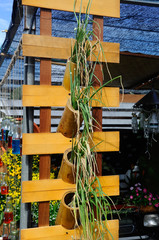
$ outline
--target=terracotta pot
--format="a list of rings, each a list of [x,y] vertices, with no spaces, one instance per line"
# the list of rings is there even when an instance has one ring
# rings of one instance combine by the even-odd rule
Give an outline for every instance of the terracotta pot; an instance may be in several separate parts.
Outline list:
[[[151,212],[155,212],[156,210],[157,209],[153,206],[146,205],[148,206],[142,206],[140,207],[140,211],[146,213]]]
[[[0,226],[0,237],[2,235],[3,231],[3,222]]]
[[[79,112],[79,111],[73,109],[70,99],[69,99],[65,107],[63,114],[61,118],[58,126],[57,131],[58,132],[62,133],[65,137],[71,138],[75,137],[76,133],[77,133],[78,125],[78,120],[79,122],[79,127],[81,126],[82,122],[82,118],[80,113]],[[79,121],[78,119],[79,117]]]
[[[71,78],[72,78],[72,83],[74,80],[74,74],[76,70],[76,64],[72,62],[72,61],[68,59],[66,66],[65,72],[64,75],[63,82],[62,84],[65,89],[69,91],[70,91],[71,87],[71,83],[69,82],[71,82]],[[70,77],[71,75],[72,77]]]
[[[55,224],[57,225],[61,225],[67,229],[74,229],[75,227],[75,222],[74,209],[68,205],[71,203],[71,202],[73,198],[74,194],[74,192],[68,191],[70,192],[66,192],[63,197],[61,201],[59,210],[57,216]],[[78,209],[79,208],[76,208],[77,216],[79,216]]]
[[[71,154],[72,149],[70,148],[68,149],[64,152],[62,161],[60,169],[58,174],[58,178],[62,178],[63,181],[66,182],[73,184],[75,183],[75,171],[74,164],[70,162]]]

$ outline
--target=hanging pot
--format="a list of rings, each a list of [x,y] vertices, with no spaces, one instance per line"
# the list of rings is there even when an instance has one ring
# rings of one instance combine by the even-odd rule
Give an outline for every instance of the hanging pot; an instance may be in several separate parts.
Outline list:
[[[78,110],[74,110],[74,108],[72,107],[70,99],[69,99],[65,107],[63,114],[61,118],[58,126],[57,131],[58,132],[62,133],[65,137],[71,138],[75,137],[75,136],[77,132],[78,126],[79,124],[79,128],[80,127],[82,123],[82,119],[81,115]]]
[[[68,58],[65,71],[62,86],[63,84],[63,86],[66,90],[70,91],[71,87],[71,80],[73,83],[74,79],[74,74],[76,70],[76,64],[74,63],[69,59]]]
[[[58,178],[62,178],[63,181],[66,182],[73,184],[75,183],[75,169],[74,165],[71,161],[71,155],[72,149],[70,148],[68,149],[64,152],[62,161],[60,169],[58,174]]]
[[[55,224],[57,225],[61,225],[67,229],[74,229],[75,227],[75,212],[76,210],[77,218],[79,218],[79,212],[77,207],[74,211],[74,208],[68,205],[71,203],[71,202],[73,198],[74,194],[74,192],[69,191],[64,194],[60,204],[60,207],[57,216]]]

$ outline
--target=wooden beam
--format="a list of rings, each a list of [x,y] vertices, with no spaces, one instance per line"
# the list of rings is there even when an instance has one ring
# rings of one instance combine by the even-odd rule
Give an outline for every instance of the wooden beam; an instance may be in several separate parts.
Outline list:
[[[46,107],[50,106],[51,107],[63,107],[65,106],[67,101],[70,96],[70,93],[61,86],[52,86],[42,85],[44,86],[37,85],[39,86],[33,85],[35,86],[29,85],[23,85],[23,95],[22,100],[23,106],[28,106],[26,107],[32,106],[36,107],[37,106],[41,106]],[[119,105],[119,88],[104,87],[103,89],[96,94],[93,98],[94,99],[98,99],[98,101],[94,100],[93,102],[92,100],[92,106],[95,107],[99,106],[102,107],[118,107]],[[91,89],[92,91],[91,95],[94,91],[95,90]],[[97,88],[98,87],[94,88],[97,89]]]
[[[90,14],[105,16],[110,17],[120,17],[120,1],[118,0],[99,0],[97,1],[92,1],[90,12]],[[60,0],[56,1],[52,0],[22,0],[22,4],[25,5],[42,8],[54,9],[58,10],[75,12],[74,11],[74,0],[64,0],[66,1]],[[82,3],[82,8],[81,12],[84,13],[86,12],[87,4],[88,4],[88,0],[83,0]],[[81,0],[77,0],[76,3],[75,11],[79,13],[80,9]]]
[[[68,59],[71,55],[71,49],[75,42],[75,40],[74,39],[66,38],[62,38],[49,36],[35,35],[27,34],[23,34],[23,40],[22,38],[23,46],[23,56],[38,57],[45,58],[66,59]],[[121,46],[117,43],[103,42],[101,42],[105,57],[103,56],[102,51],[99,55],[98,61],[105,62],[105,58],[107,62],[118,63],[119,61],[119,46]],[[91,59],[91,61],[96,61],[97,59],[92,54]],[[97,57],[98,55],[98,47],[94,53]],[[93,45],[94,41],[92,41]]]
[[[46,35],[51,36],[52,34],[52,14],[51,10],[47,9],[41,9],[40,14],[40,32],[41,36]],[[40,84],[41,86],[46,85],[51,85],[51,59],[44,59],[44,58],[40,60]],[[41,107],[40,110],[40,132],[50,132],[51,130],[51,107],[46,107],[48,108]],[[45,179],[50,178],[51,158],[51,156],[44,153],[45,154],[40,156],[39,167],[39,178],[41,179]],[[49,224],[49,202],[44,202],[39,204],[39,214],[38,225],[41,226],[48,226]]]
[[[139,100],[145,96],[146,95],[140,94],[123,94],[125,95],[120,94],[120,102],[129,103],[135,103],[139,101]]]
[[[23,203],[32,202],[40,202],[54,200],[61,200],[63,195],[68,191],[74,191],[76,190],[76,186],[77,185],[64,182],[62,179],[45,179],[47,180],[31,181],[24,181],[22,184],[22,201]],[[99,177],[99,180],[102,187],[103,192],[108,195],[110,196],[114,196],[119,195],[119,176],[115,175],[111,176],[103,176]]]
[[[56,225],[58,226],[43,227],[37,228],[25,229],[21,230],[21,240],[53,240],[51,239],[58,240],[68,240],[78,238],[80,238],[81,229],[77,229],[69,230],[66,229],[60,225]],[[118,240],[119,238],[119,221],[117,220],[108,220],[107,223],[107,228],[108,230],[106,234],[105,239],[110,240],[112,240],[112,236],[113,237],[114,240]],[[111,237],[110,232],[112,235]]]
[[[95,132],[102,131],[102,108],[99,106],[97,106],[92,108],[93,126],[93,131]],[[93,16],[93,31],[100,41],[103,41],[103,31],[104,21],[103,16],[95,16],[97,15]],[[103,84],[104,75],[103,74],[103,65],[101,65],[98,63],[97,63],[94,70],[93,85],[94,87],[98,87]],[[98,170],[97,175],[102,175],[102,153],[97,153],[96,158],[97,166]],[[95,36],[93,36],[93,40],[95,40]],[[99,27],[98,28],[96,27],[97,23]]]
[[[35,134],[23,134],[23,138],[22,149],[23,155],[45,154],[57,154],[64,153],[65,150],[72,147],[72,139],[64,137],[61,133],[37,133]],[[98,144],[98,146],[93,150],[97,152],[120,151],[119,150],[119,132],[94,132],[93,135],[93,140],[94,144],[91,145],[93,146]]]

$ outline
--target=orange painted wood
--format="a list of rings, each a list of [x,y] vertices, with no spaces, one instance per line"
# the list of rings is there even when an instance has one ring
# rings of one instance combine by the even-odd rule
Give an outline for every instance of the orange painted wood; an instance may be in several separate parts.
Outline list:
[[[120,1],[118,0],[100,0],[96,1],[92,1],[91,9],[90,10],[90,14],[106,16],[111,17],[120,17]],[[22,0],[22,4],[25,5],[36,7],[52,9],[60,10],[65,11],[69,11],[74,12],[74,0],[64,0],[66,1],[60,0],[56,1],[52,0]],[[82,13],[85,13],[87,8],[88,0],[83,0],[82,3]],[[75,11],[78,12],[80,11],[80,6],[81,0],[77,0]]]
[[[50,9],[41,9],[40,14],[40,32],[41,36],[46,35],[51,36],[52,34],[52,13]],[[51,85],[51,59],[44,59],[44,58],[40,60],[40,85]],[[51,107],[46,107],[48,108],[41,107],[40,110],[40,132],[50,132],[51,130]],[[44,154],[46,155],[44,155],[40,156],[39,167],[39,178],[41,179],[45,179],[50,178],[51,157],[52,156]],[[49,202],[44,202],[39,204],[39,216],[38,225],[41,226],[48,226],[49,224]]]
[[[74,39],[66,38],[53,37],[49,36],[35,35],[27,34],[23,34],[23,40],[22,38],[23,46],[23,56],[38,57],[45,58],[66,59],[68,59],[71,55],[71,47],[74,45],[75,41]],[[107,62],[118,63],[119,61],[119,43],[101,42],[102,47],[105,55],[105,58],[104,57],[102,53],[102,51],[99,55],[98,61],[105,62],[105,59],[106,59]],[[93,54],[90,60],[92,61],[96,61],[98,57],[94,57]],[[94,55],[98,56],[98,51],[94,51]],[[93,40],[92,43],[93,45]]]
[[[23,155],[45,154],[55,154],[64,153],[65,150],[72,147],[72,139],[64,137],[61,133],[39,133],[33,134],[29,133],[27,134],[23,134],[23,138],[22,149]],[[119,132],[94,132],[93,135],[93,141],[95,145],[100,144],[94,149],[97,153],[98,152],[119,151]],[[93,143],[92,146],[94,146]]]
[[[38,86],[34,85],[23,85],[23,95],[22,100],[23,106],[31,107],[32,106],[36,107],[37,106],[41,106],[46,107],[50,106],[55,107],[63,107],[65,106],[67,101],[70,96],[70,93],[61,86],[49,86],[45,85],[41,86],[39,84]],[[118,107],[119,105],[119,88],[104,87],[104,88],[97,93],[93,98],[93,99],[97,99],[100,101],[93,100],[92,102],[92,106],[94,107],[98,106],[103,107]],[[94,91],[93,88],[91,92],[91,96]],[[97,89],[97,88],[98,87],[94,88]]]
[[[77,229],[73,230],[68,230],[63,227],[59,225],[56,226],[35,228],[21,230],[21,240],[37,240],[41,239],[46,240],[68,240],[72,239],[73,236],[74,240],[76,238],[80,238],[80,234],[81,230]],[[112,236],[108,233],[111,232],[112,235],[114,240],[118,240],[119,238],[119,221],[117,220],[108,220],[107,223],[108,232],[106,235],[105,239],[108,240],[112,240]]]
[[[120,94],[120,102],[131,103],[135,103],[139,101],[139,100],[145,96],[146,95],[140,94],[123,94],[125,95]]]
[[[61,200],[62,197],[65,192],[70,191],[75,191],[77,185],[64,182],[62,179],[45,179],[47,180],[28,181],[24,181],[22,184],[22,201],[23,203],[30,202],[37,202],[55,200]],[[99,179],[100,182],[104,193],[110,196],[114,196],[119,195],[119,176],[115,175],[111,176],[100,176]]]

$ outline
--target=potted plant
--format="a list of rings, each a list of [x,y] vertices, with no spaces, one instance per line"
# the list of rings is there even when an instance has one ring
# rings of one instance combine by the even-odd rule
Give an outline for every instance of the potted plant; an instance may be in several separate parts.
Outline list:
[[[159,195],[155,194],[154,194],[146,188],[147,187],[142,186],[140,182],[138,182],[131,186],[130,185],[130,189],[126,197],[126,200],[127,204],[131,205],[135,205],[136,206],[143,212],[152,212],[157,210],[155,209],[159,209]]]
[[[74,137],[77,133],[82,123],[83,119],[83,113],[89,110],[84,107],[90,103],[91,99],[93,100],[94,95],[110,82],[114,80],[113,78],[99,89],[95,90],[92,85],[93,81],[93,77],[98,78],[94,75],[94,71],[97,61],[98,63],[98,56],[96,56],[96,62],[94,62],[94,66],[91,62],[88,62],[88,56],[91,61],[91,57],[94,55],[93,50],[97,45],[101,52],[102,51],[102,47],[98,38],[92,46],[91,40],[94,35],[95,37],[93,30],[89,29],[89,24],[93,21],[89,19],[89,13],[91,5],[91,1],[89,0],[88,5],[86,11],[85,18],[82,17],[81,12],[79,13],[78,18],[76,13],[74,12],[77,22],[76,34],[75,39],[75,43],[71,50],[71,55],[70,59],[67,64],[63,82],[63,86],[70,86],[66,89],[71,91],[70,95],[70,99],[68,101],[64,110],[64,112],[57,129],[57,132],[61,132],[64,136],[69,138]],[[93,92],[92,96],[90,96],[91,89]],[[72,61],[74,65],[72,68]],[[80,89],[82,85],[83,89]],[[81,110],[83,112],[81,115]],[[67,76],[65,79],[65,75]],[[82,1],[81,6],[82,8]]]
[[[71,171],[74,177],[73,183],[76,183],[76,191],[73,193],[66,193],[61,203],[56,222],[56,224],[60,224],[68,228],[82,227],[81,239],[87,240],[104,239],[108,231],[106,223],[107,219],[107,214],[111,212],[110,204],[112,205],[113,203],[110,197],[106,196],[102,189],[98,178],[96,175],[97,167],[94,150],[95,146],[91,146],[93,129],[92,121],[91,104],[95,94],[103,88],[108,82],[97,90],[93,88],[93,77],[97,78],[94,74],[95,66],[98,60],[98,55],[97,60],[93,65],[88,62],[88,57],[91,57],[93,48],[99,43],[98,38],[95,45],[91,46],[90,38],[94,35],[93,31],[88,30],[89,18],[89,12],[91,1],[88,1],[88,4],[84,21],[80,12],[78,18],[75,12],[75,16],[77,20],[76,41],[73,49],[72,50],[71,60],[76,64],[76,68],[74,71],[74,77],[71,71],[71,67],[69,65],[70,73],[70,83],[71,97],[69,103],[76,113],[71,114],[75,117],[76,126],[70,137],[74,137],[71,151],[67,150],[64,154],[71,163]],[[83,119],[83,129],[81,134],[80,132],[80,126]],[[57,130],[61,132],[61,121]],[[64,115],[69,116],[65,107]],[[59,177],[62,177],[62,170],[60,168]],[[68,217],[73,217],[74,220],[68,220]],[[70,221],[72,226],[66,224]],[[65,161],[62,161],[62,169]],[[66,129],[63,134],[66,136]],[[64,206],[68,210],[64,211]],[[69,126],[73,126],[71,124],[67,123]],[[62,118],[63,123],[66,122]],[[114,80],[112,78],[109,82]],[[92,88],[94,91],[91,93]],[[100,99],[96,100],[100,102]]]

